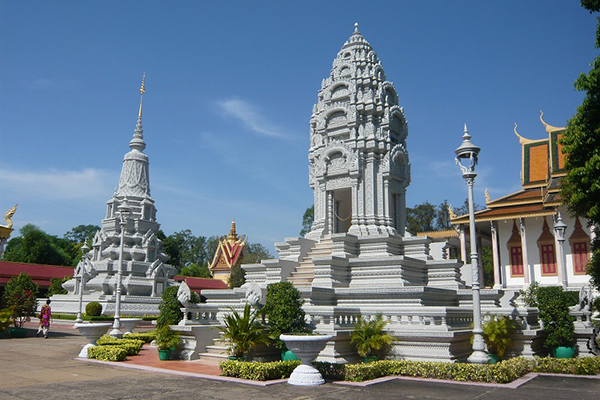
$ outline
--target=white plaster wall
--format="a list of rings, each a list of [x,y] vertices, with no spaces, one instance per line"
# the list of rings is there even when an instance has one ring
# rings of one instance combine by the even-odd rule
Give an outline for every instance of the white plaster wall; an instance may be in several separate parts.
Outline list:
[[[543,221],[543,217],[536,218],[527,218],[525,221],[527,240],[527,249],[528,261],[532,272],[530,275],[531,282],[537,281],[544,285],[562,285],[558,275],[546,276],[542,276],[540,255],[537,241],[542,232]],[[522,287],[524,283],[524,277],[511,277],[510,258],[507,246],[507,242],[512,234],[513,220],[498,221],[498,228],[500,261],[503,277],[506,277],[506,287]],[[574,275],[572,251],[569,239],[574,230],[575,219],[569,216],[568,212],[565,207],[561,207],[560,210],[563,221],[567,226],[564,249],[566,256],[566,262],[568,282],[569,286],[575,286],[587,284],[589,281],[589,275]],[[587,225],[587,220],[579,219],[585,232],[590,236],[590,229]],[[547,220],[551,233],[554,234],[552,217],[548,215]],[[558,269],[558,258],[557,260],[557,271]]]

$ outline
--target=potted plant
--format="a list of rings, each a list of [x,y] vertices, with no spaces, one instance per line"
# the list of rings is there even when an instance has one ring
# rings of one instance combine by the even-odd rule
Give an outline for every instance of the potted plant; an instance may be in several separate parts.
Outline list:
[[[392,344],[393,337],[383,331],[388,322],[383,319],[382,314],[378,313],[373,320],[368,320],[360,316],[351,335],[351,342],[355,347],[359,356],[363,357],[366,363],[378,360],[378,358],[376,353]]]
[[[158,348],[159,359],[164,361],[165,360],[169,360],[171,357],[173,352],[178,345],[180,340],[179,333],[171,329],[169,325],[165,325],[157,330],[155,342]]]
[[[37,303],[36,295],[38,291],[38,287],[26,273],[20,273],[19,275],[10,279],[5,288],[3,298],[5,305],[13,310],[12,316],[14,327],[9,329],[9,334],[13,337],[25,337],[27,330],[23,327],[25,322],[31,320],[31,317],[36,315]]]
[[[14,312],[13,307],[11,307],[0,310],[0,338],[4,332],[10,325],[13,321],[12,319],[13,313]]]
[[[302,307],[304,301],[301,296],[299,291],[289,282],[279,282],[267,285],[267,291],[265,305],[261,311],[267,316],[269,335],[275,346],[281,353],[282,360],[298,360],[299,358],[287,348],[286,343],[280,339],[281,334],[290,334],[309,333],[310,331],[305,322],[305,313]]]
[[[486,344],[488,351],[488,356],[492,364],[497,363],[504,355],[506,351],[513,343],[511,336],[515,329],[514,321],[505,316],[491,315],[489,319],[482,324],[483,332],[483,338]]]
[[[224,317],[223,321],[224,326],[218,328],[223,335],[223,337],[229,344],[229,349],[230,359],[244,359],[246,354],[258,343],[267,343],[267,338],[264,327],[256,320],[259,315],[258,311],[252,312],[250,304],[245,304],[243,314],[240,315],[236,310],[230,308],[232,312]]]

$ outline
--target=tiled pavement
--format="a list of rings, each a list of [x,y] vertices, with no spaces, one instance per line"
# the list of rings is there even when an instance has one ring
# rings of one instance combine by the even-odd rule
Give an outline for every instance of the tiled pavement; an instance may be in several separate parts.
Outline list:
[[[62,325],[57,323],[53,325],[49,339],[36,338],[34,325],[29,325],[28,337],[21,339],[0,339],[0,399],[135,399],[261,399],[342,399],[347,400],[375,398],[381,400],[404,398],[411,399],[442,399],[446,400],[463,399],[519,399],[538,400],[567,399],[600,400],[600,380],[582,377],[540,376],[525,383],[518,388],[474,385],[461,385],[425,380],[394,379],[366,387],[343,386],[330,383],[314,388],[297,387],[282,383],[265,386],[256,386],[239,383],[235,380],[215,380],[218,369],[214,366],[178,361],[159,361],[155,348],[145,347],[141,354],[123,363],[96,363],[74,359],[86,341],[70,324]]]

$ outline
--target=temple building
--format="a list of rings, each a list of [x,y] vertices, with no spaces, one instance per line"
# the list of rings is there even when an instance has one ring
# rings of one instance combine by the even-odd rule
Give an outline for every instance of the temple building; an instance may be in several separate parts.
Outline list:
[[[230,232],[228,237],[224,237],[220,240],[212,262],[209,267],[209,269],[213,277],[222,281],[228,283],[232,268],[235,267],[240,266],[244,258],[248,253],[246,237],[240,238],[237,236],[235,220],[232,220],[231,225]]]
[[[160,226],[156,219],[157,210],[150,192],[149,169],[149,158],[143,152],[146,147],[142,127],[142,108],[145,85],[142,79],[141,96],[137,124],[132,138],[129,143],[130,151],[125,154],[121,173],[116,191],[107,203],[106,214],[101,224],[101,230],[96,233],[91,249],[84,260],[75,268],[74,278],[63,285],[69,294],[52,296],[53,311],[62,312],[77,312],[80,280],[82,272],[84,276],[84,302],[96,301],[102,304],[104,313],[111,314],[115,311],[117,273],[120,267],[122,272],[121,294],[121,315],[157,314],[161,294],[166,287],[174,283],[175,268],[166,263],[169,257],[163,252],[163,243],[157,236]]]
[[[546,131],[544,138],[534,140],[525,138],[518,133],[516,124],[514,131],[520,142],[522,158],[521,179],[522,189],[517,192],[492,200],[486,192],[486,209],[474,213],[478,237],[486,237],[491,243],[494,267],[494,288],[516,288],[526,286],[536,281],[543,285],[562,285],[566,287],[577,288],[589,284],[589,277],[585,272],[585,268],[591,256],[590,249],[590,242],[593,232],[588,225],[588,219],[570,215],[559,194],[560,183],[566,172],[564,167],[565,159],[559,140],[564,132],[565,128],[551,126],[544,122],[542,112],[540,119]],[[451,215],[451,221],[459,233],[461,253],[465,260],[467,249],[469,225],[468,215],[461,216]],[[561,225],[560,220],[565,226],[563,245],[558,240],[560,236],[557,230]]]

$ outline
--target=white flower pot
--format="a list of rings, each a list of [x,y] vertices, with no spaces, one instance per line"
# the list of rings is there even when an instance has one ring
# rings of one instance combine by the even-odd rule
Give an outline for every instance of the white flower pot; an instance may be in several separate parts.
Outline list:
[[[313,367],[311,363],[325,347],[328,341],[332,339],[333,335],[304,335],[281,334],[280,339],[285,342],[287,347],[301,360],[302,364],[295,368],[288,380],[288,384],[300,386],[315,386],[323,384],[325,382],[319,371]]]
[[[87,358],[87,350],[88,348],[97,346],[96,342],[99,338],[105,334],[112,325],[111,323],[76,323],[73,327],[79,330],[80,334],[87,338],[89,343],[85,346],[83,348],[79,354],[79,357]]]

